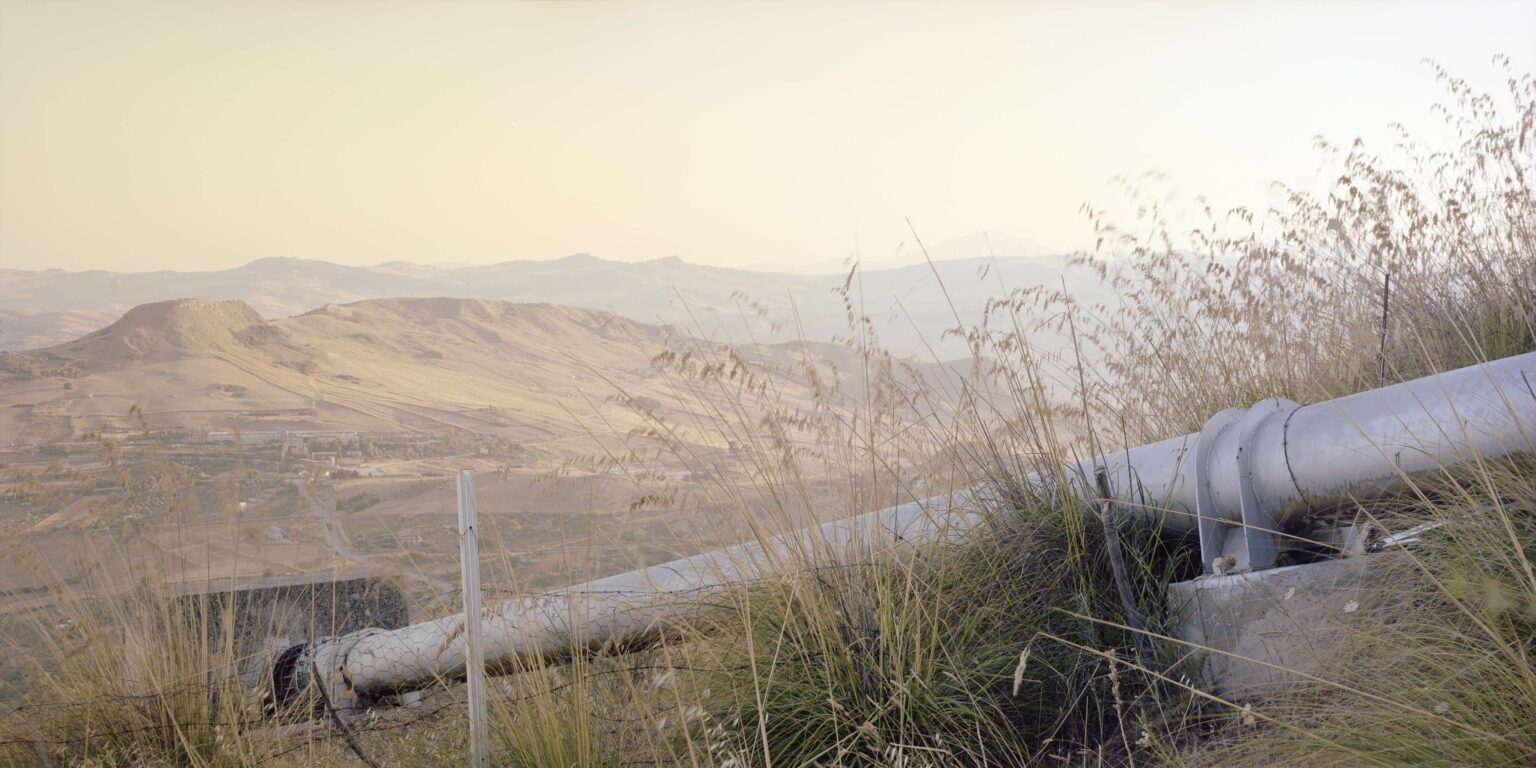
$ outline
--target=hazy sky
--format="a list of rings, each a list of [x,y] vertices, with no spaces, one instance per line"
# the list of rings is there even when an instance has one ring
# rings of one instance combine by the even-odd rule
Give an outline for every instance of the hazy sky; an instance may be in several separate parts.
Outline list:
[[[887,260],[907,237],[906,216],[930,244],[991,228],[1061,248],[1087,245],[1082,202],[1113,202],[1109,178],[1159,167],[1181,188],[1227,202],[1263,202],[1267,180],[1308,181],[1320,171],[1310,137],[1383,139],[1392,119],[1430,126],[1427,108],[1440,94],[1421,58],[1432,57],[1475,80],[1492,81],[1491,54],[1505,52],[1522,72],[1536,67],[1536,3],[1273,2],[1057,3],[716,3],[704,4],[369,2],[0,2],[0,268],[220,269],[265,256],[320,258],[359,265],[387,261],[474,262],[557,257],[580,251],[627,261],[677,255],[694,262],[793,268],[836,262],[859,245],[868,260]]]

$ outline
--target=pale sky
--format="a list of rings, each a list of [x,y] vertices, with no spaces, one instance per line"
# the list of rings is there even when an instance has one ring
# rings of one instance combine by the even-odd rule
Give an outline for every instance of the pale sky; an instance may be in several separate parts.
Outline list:
[[[0,2],[0,268],[221,269],[272,255],[355,263],[538,260],[583,252],[621,261],[677,256],[699,263],[804,268],[838,261],[856,247],[876,262],[908,240],[907,217],[929,243],[992,229],[1064,249],[1090,245],[1080,204],[1115,202],[1111,177],[1161,168],[1177,188],[1225,203],[1263,203],[1269,180],[1309,183],[1321,171],[1312,136],[1385,142],[1391,120],[1434,129],[1427,109],[1441,94],[1421,60],[1427,56],[1476,81],[1496,85],[1491,55],[1505,52],[1522,73],[1536,69],[1536,3],[1281,2],[577,3],[409,2]]]

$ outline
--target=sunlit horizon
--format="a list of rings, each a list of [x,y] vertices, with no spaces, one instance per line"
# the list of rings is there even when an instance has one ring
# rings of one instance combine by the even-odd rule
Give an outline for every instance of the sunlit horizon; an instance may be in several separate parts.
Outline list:
[[[694,264],[824,272],[856,255],[869,265],[909,263],[918,256],[907,221],[929,246],[990,230],[1056,253],[1092,245],[1081,204],[1116,205],[1114,178],[1159,169],[1184,197],[1204,194],[1219,206],[1265,206],[1272,181],[1314,188],[1329,175],[1312,137],[1388,147],[1397,120],[1436,141],[1431,105],[1443,95],[1425,58],[1488,89],[1500,87],[1488,51],[1503,51],[1522,72],[1536,60],[1536,8],[1525,4],[1286,3],[1263,7],[1235,3],[882,5],[850,3],[784,8],[769,17],[744,4],[284,4],[0,3],[0,267],[17,269],[216,270],[274,256],[351,263],[479,264],[586,253],[617,262],[679,257]]]

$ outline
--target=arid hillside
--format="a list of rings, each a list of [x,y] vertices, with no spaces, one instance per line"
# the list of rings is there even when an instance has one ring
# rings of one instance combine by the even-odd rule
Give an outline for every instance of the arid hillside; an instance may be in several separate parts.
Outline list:
[[[603,423],[608,432],[622,432],[638,425],[635,403],[662,409],[678,407],[653,359],[668,349],[696,348],[697,343],[663,328],[596,311],[548,305],[460,299],[385,299],[329,306],[292,318],[268,322],[244,302],[182,299],[138,306],[107,327],[57,347],[0,356],[0,433],[9,447],[46,444],[90,434],[138,428],[226,431],[348,429],[368,432],[461,430],[556,448],[571,440],[584,441],[592,423]],[[770,350],[753,356],[784,359]]]
[[[208,570],[256,575],[360,565],[430,579],[453,571],[453,472],[464,467],[486,472],[487,530],[515,532],[518,577],[558,581],[565,567],[623,570],[631,561],[665,559],[732,536],[725,519],[756,503],[710,501],[708,483],[751,485],[754,470],[737,449],[760,436],[787,450],[817,433],[812,413],[836,416],[855,402],[923,389],[923,401],[889,409],[916,419],[947,407],[943,388],[954,372],[937,365],[914,366],[828,344],[722,345],[597,310],[474,299],[395,298],[334,305],[273,322],[239,300],[177,299],[138,306],[104,328],[51,348],[0,355],[0,530],[11,537],[0,553],[0,593],[27,600],[51,584],[102,576],[91,541],[115,542],[134,530],[154,543],[152,561],[180,581]],[[822,466],[806,482],[835,483],[837,471]]]

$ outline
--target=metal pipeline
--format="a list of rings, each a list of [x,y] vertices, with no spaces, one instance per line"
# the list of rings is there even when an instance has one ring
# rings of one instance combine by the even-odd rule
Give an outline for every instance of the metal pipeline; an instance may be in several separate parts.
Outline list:
[[[1399,488],[1409,477],[1465,461],[1536,451],[1536,352],[1448,372],[1307,406],[1277,398],[1215,414],[1199,432],[1098,457],[1065,468],[1076,493],[1092,497],[1095,471],[1105,470],[1122,514],[1156,517],[1169,532],[1198,531],[1203,563],[1230,555],[1237,562],[1232,571],[1273,566],[1281,531],[1293,529],[1307,517],[1348,499],[1370,497]],[[978,522],[977,501],[995,496],[992,488],[973,488],[574,586],[547,595],[518,597],[486,609],[483,621],[487,670],[505,673],[566,657],[575,649],[621,649],[644,644],[726,586],[771,573],[775,563],[799,563],[825,554],[860,557],[896,546],[920,546],[962,534]],[[426,621],[396,630],[371,629],[291,647],[276,657],[272,691],[281,702],[313,683],[324,685],[333,705],[354,706],[384,695],[422,689],[438,681],[462,678],[464,668],[463,615]],[[1022,481],[1047,492],[1052,479],[1034,473]]]
[[[506,673],[564,659],[577,649],[619,649],[642,645],[726,586],[771,573],[775,564],[804,562],[834,552],[851,560],[904,541],[913,545],[930,544],[975,525],[980,518],[969,510],[977,489],[892,507],[769,539],[751,542],[581,584],[542,595],[519,596],[488,608],[482,616],[482,640],[488,674]],[[422,689],[440,680],[462,679],[465,667],[464,618],[461,614],[393,630],[369,629],[290,648],[277,657],[273,678],[274,698],[280,702],[302,692],[309,681],[325,685],[329,701],[337,708],[367,703],[378,696]]]

